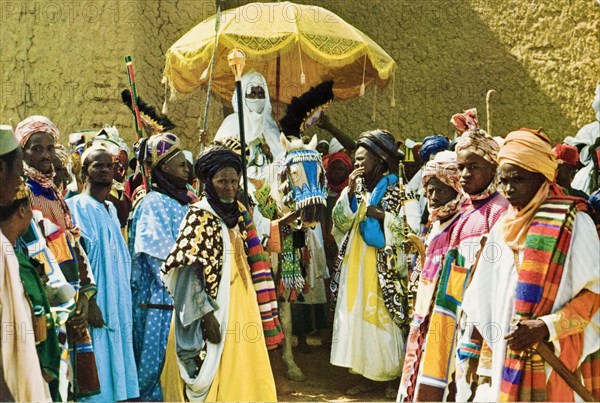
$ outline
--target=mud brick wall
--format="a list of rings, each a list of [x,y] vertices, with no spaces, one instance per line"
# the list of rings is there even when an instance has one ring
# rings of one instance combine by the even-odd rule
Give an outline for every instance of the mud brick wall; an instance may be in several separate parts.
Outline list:
[[[502,135],[521,126],[543,127],[554,140],[576,133],[578,127],[594,119],[591,103],[595,87],[600,80],[600,5],[594,0],[373,0],[369,1],[327,0],[309,2],[302,0],[304,4],[317,4],[334,12],[370,36],[399,63],[395,79],[396,107],[390,108],[391,85],[376,93],[370,87],[363,98],[335,103],[329,111],[331,121],[352,135],[377,127],[387,128],[400,138],[419,139],[434,133],[453,135],[449,120],[451,114],[477,106],[482,124],[486,128],[485,95],[490,88],[498,91],[493,106],[494,135]],[[1,0],[0,5],[0,121],[7,124],[10,118],[15,123],[32,114],[44,114],[54,120],[65,135],[76,130],[99,128],[105,123],[116,124],[126,138],[133,142],[132,117],[120,100],[120,92],[127,84],[124,55],[133,55],[140,96],[160,108],[164,98],[164,88],[161,83],[165,52],[172,43],[199,22],[215,13],[215,1],[195,0],[66,0],[21,1]],[[205,92],[201,90],[168,104],[169,114],[178,127],[174,130],[191,150],[196,148],[198,119],[204,112]],[[214,134],[230,105],[213,98],[209,116],[209,132]],[[240,6],[248,1],[223,1],[225,8]]]

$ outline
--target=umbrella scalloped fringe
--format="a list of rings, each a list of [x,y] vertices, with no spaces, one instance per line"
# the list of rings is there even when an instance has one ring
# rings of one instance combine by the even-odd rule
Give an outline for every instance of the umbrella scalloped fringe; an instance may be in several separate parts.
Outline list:
[[[365,44],[361,44],[352,51],[337,57],[321,52],[311,42],[304,38],[300,39],[303,56],[308,57],[318,63],[325,64],[334,68],[341,68],[353,64],[366,53],[372,69],[376,70],[381,80],[389,80],[393,74],[397,66],[394,60],[390,57],[386,63],[385,59],[388,55],[381,55],[371,49]],[[172,48],[167,51],[164,75],[172,82],[171,71],[180,69],[184,70],[197,69],[203,72],[208,66],[212,57],[213,44],[211,43],[194,56],[188,56]],[[222,35],[221,40],[228,43],[222,45],[229,49],[238,48],[245,52],[248,66],[254,63],[264,63],[276,59],[277,51],[281,57],[292,51],[298,51],[298,41],[290,41],[284,46],[279,49],[271,50],[269,54],[260,53],[241,43],[228,40],[227,35]]]

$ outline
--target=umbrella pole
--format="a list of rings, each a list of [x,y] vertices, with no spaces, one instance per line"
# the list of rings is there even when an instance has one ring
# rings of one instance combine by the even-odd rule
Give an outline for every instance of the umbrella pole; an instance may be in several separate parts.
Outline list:
[[[246,152],[245,131],[244,126],[243,103],[243,98],[241,80],[236,80],[235,84],[236,88],[238,109],[239,129],[240,134],[241,152],[242,171],[243,181],[243,201],[246,208],[249,208],[248,197],[248,182],[247,177],[246,156]]]
[[[203,122],[202,123],[202,127],[199,132],[200,151],[201,153],[204,151],[206,139],[206,131],[208,120],[208,115],[212,91],[212,82],[215,63],[218,42],[221,14],[221,8],[218,0],[216,2],[217,11],[215,21],[215,38],[213,46],[213,51],[210,64],[210,70],[208,83],[207,90],[206,99]]]
[[[279,109],[280,89],[280,55],[279,51],[277,56],[276,63],[276,113],[276,118],[278,119],[280,118]]]
[[[227,57],[228,63],[235,77],[235,85],[237,96],[239,132],[240,132],[240,139],[243,185],[243,202],[248,210],[250,206],[248,202],[248,186],[246,160],[246,148],[244,122],[243,109],[243,98],[241,80],[246,58],[245,53],[239,49],[235,48],[230,51]]]

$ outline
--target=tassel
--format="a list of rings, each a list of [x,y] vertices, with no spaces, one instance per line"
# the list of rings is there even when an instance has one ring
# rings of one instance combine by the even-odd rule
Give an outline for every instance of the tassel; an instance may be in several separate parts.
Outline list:
[[[202,82],[204,82],[208,79],[209,73],[211,67],[210,63],[209,65],[202,73],[200,78]]]
[[[359,96],[362,97],[364,96],[365,92],[365,84],[366,66],[367,54],[365,54],[363,61],[363,67],[362,82],[360,87]]]
[[[374,89],[374,94],[373,109],[371,119],[374,122],[376,119],[376,115],[377,97],[377,87],[375,84]]]
[[[294,288],[292,288],[288,299],[288,302],[292,302],[296,301],[297,297],[296,289]]]
[[[164,100],[161,111],[163,115],[167,114],[167,103],[168,85],[166,76],[163,76],[161,82],[164,86]]]
[[[300,293],[297,298],[297,301],[300,302],[305,302],[305,298],[303,294],[301,293]]]
[[[392,94],[391,103],[391,107],[394,108],[396,107],[395,88],[395,71],[394,74],[392,77]]]
[[[300,67],[301,71],[300,82],[303,87],[306,83],[306,77],[303,69],[302,52],[301,43],[299,40],[298,44],[298,48]]]

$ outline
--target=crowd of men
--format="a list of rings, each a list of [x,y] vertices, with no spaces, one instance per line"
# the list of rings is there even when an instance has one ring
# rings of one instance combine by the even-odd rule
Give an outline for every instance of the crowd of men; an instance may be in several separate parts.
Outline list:
[[[245,205],[239,195],[242,172],[237,112],[225,119],[212,144],[194,159],[182,147],[178,137],[163,127],[150,126],[151,136],[136,144],[133,156],[114,126],[69,136],[69,151],[56,125],[45,116],[30,116],[15,126],[0,126],[0,221],[1,239],[0,308],[2,323],[0,401],[274,401],[278,398],[268,352],[280,345],[284,337],[278,314],[281,298],[319,306],[328,301],[333,308],[330,362],[365,378],[347,392],[357,396],[381,383],[388,397],[400,401],[551,401],[600,400],[600,168],[600,85],[593,103],[597,120],[556,145],[541,130],[522,128],[496,138],[481,130],[475,109],[451,116],[455,136],[433,135],[418,143],[379,129],[362,132],[355,141],[321,117],[321,125],[335,137],[316,146],[327,178],[327,206],[318,228],[300,228],[297,213],[283,214],[270,194],[267,166],[282,160],[288,143],[280,141],[280,129],[273,118],[265,79],[255,71],[243,77],[244,107],[250,199]],[[278,269],[271,242],[290,233],[279,252],[294,257]]]

